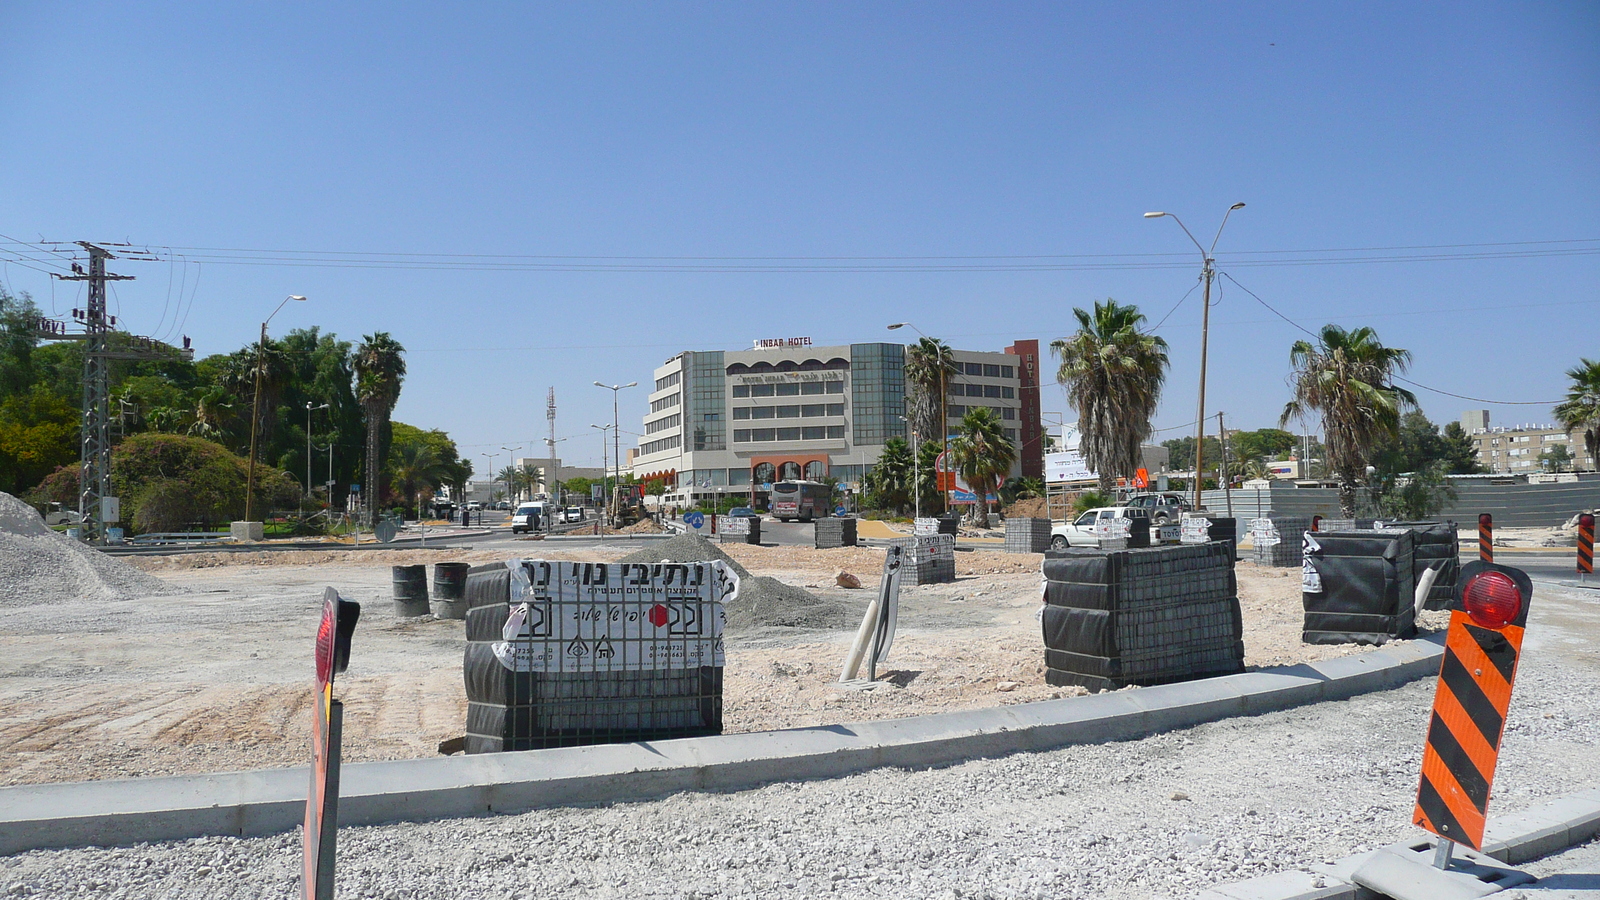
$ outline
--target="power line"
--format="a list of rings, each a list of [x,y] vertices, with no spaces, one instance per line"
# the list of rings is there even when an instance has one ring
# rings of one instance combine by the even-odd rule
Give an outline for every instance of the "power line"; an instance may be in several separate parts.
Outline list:
[[[1497,405],[1534,405],[1545,406],[1554,405],[1562,401],[1502,401],[1471,397],[1435,388],[1398,375],[1392,375],[1394,379],[1434,393],[1475,402]],[[1314,338],[1319,336],[1288,317],[1273,307],[1226,272],[1222,274],[1259,302],[1264,307],[1287,323]]]

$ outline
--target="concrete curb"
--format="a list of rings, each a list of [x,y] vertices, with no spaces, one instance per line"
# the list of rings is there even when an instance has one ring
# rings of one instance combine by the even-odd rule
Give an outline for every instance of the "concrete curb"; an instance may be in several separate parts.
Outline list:
[[[1513,866],[1556,853],[1600,836],[1600,788],[1593,788],[1560,798],[1525,812],[1492,818],[1485,830],[1484,855]],[[1294,870],[1212,888],[1197,895],[1196,900],[1372,900],[1380,895],[1349,882],[1347,876],[1384,848],[1347,857],[1329,866],[1316,866],[1309,870]],[[1418,850],[1433,847],[1434,838],[1419,831],[1419,839],[1390,845],[1393,849]]]
[[[342,826],[524,811],[563,804],[589,804],[654,798],[678,792],[737,790],[781,780],[832,778],[881,767],[932,767],[972,758],[1130,739],[1225,718],[1256,714],[1392,688],[1438,672],[1443,634],[1358,655],[1309,664],[1162,686],[972,711],[812,728],[664,741],[345,765],[342,770],[339,819]],[[290,831],[302,823],[309,769],[293,769],[0,788],[0,855],[44,848],[116,845],[214,835],[257,836]]]

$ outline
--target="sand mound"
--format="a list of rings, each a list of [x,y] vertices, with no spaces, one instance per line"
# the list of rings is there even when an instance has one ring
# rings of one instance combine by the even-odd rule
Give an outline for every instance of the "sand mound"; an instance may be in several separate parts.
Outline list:
[[[119,560],[84,546],[50,530],[33,508],[8,494],[0,492],[0,607],[18,607],[67,600],[114,600],[172,592],[166,583]]]
[[[764,576],[755,576],[705,538],[698,535],[681,535],[623,557],[619,562],[632,563],[724,561],[740,574],[741,584],[738,597],[726,605],[727,624],[731,628],[773,626],[818,629],[847,628],[856,625],[861,615],[846,604],[818,597],[801,588]]]

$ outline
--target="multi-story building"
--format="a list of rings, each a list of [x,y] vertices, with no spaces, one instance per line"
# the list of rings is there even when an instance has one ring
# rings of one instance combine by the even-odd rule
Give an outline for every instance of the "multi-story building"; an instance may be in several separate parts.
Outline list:
[[[1565,448],[1571,459],[1565,467],[1567,471],[1581,470],[1592,471],[1596,469],[1596,459],[1589,454],[1581,434],[1570,433],[1557,426],[1528,424],[1512,427],[1489,427],[1487,411],[1470,411],[1463,415],[1462,424],[1474,444],[1479,462],[1492,473],[1522,475],[1544,471],[1539,456],[1560,446]]]
[[[812,346],[808,338],[760,341],[749,351],[684,351],[657,368],[632,473],[641,480],[664,476],[680,489],[673,494],[681,500],[685,493],[739,492],[774,480],[832,477],[855,484],[877,460],[887,439],[909,437],[906,422],[905,346],[891,343],[864,343],[825,347]],[[1018,444],[1019,460],[1012,474],[1042,474],[1042,430],[1039,419],[1037,341],[1022,341],[1003,352],[953,351],[962,373],[951,380],[947,400],[951,429],[973,405],[995,410],[1007,437]]]

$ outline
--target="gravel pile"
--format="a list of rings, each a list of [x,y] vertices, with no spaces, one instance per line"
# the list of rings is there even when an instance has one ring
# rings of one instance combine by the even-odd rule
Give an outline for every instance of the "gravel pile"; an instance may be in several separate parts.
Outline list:
[[[725,605],[727,626],[733,629],[771,626],[812,629],[851,628],[860,621],[860,612],[849,604],[818,597],[802,588],[765,576],[755,576],[704,537],[686,533],[621,558],[620,563],[690,562],[723,561],[739,572],[741,584],[738,597]]]
[[[115,600],[173,592],[164,582],[121,561],[84,546],[50,530],[34,509],[11,495],[0,492],[0,608],[22,607],[65,600]]]

